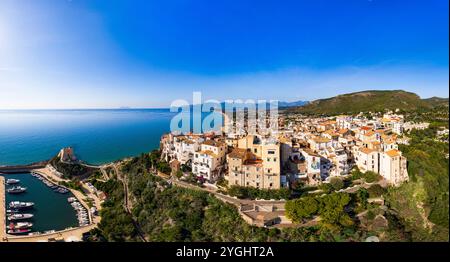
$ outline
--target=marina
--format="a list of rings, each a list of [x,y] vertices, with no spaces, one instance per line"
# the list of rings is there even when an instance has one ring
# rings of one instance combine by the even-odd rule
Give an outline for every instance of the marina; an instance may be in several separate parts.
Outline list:
[[[46,234],[50,234],[62,230],[89,224],[89,219],[86,220],[87,210],[83,207],[74,208],[66,199],[75,196],[66,188],[58,185],[50,181],[43,176],[35,173],[19,173],[1,175],[3,192],[1,193],[3,198],[2,213],[2,234],[6,233],[15,236],[17,235],[22,236]]]

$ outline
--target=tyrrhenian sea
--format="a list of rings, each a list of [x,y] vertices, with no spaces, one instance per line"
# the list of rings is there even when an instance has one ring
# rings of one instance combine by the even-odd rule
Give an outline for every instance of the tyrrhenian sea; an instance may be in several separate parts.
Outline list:
[[[48,159],[56,155],[61,148],[70,146],[74,148],[77,157],[88,163],[95,164],[100,164],[139,154],[143,152],[147,152],[158,147],[161,135],[170,130],[170,121],[176,113],[172,113],[167,109],[126,109],[122,110],[0,110],[0,165],[10,165],[25,164]]]

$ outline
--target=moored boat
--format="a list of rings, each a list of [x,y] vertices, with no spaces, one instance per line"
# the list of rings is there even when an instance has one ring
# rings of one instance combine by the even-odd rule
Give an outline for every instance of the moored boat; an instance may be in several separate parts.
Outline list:
[[[16,214],[12,214],[8,216],[8,220],[11,221],[18,220],[22,220],[29,219],[33,217],[33,214],[24,214],[18,213]]]
[[[15,186],[11,188],[8,188],[6,191],[11,194],[17,194],[25,192],[27,189],[27,188],[19,186]]]
[[[9,234],[22,234],[31,232],[31,229],[11,229],[6,232]]]
[[[8,185],[16,184],[20,182],[20,180],[16,179],[7,179],[6,182],[7,186]]]
[[[19,222],[17,223],[10,223],[9,228],[10,229],[18,229],[31,228],[33,225],[33,223],[29,222]]]
[[[32,202],[23,202],[17,201],[13,201],[9,203],[9,207],[13,209],[21,209],[30,208],[34,206],[34,203]]]

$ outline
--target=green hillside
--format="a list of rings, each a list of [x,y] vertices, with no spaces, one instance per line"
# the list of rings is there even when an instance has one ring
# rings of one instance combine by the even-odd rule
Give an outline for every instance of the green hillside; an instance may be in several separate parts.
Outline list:
[[[422,100],[424,101],[429,104],[429,105],[433,107],[442,106],[448,106],[449,104],[449,98],[434,97],[430,97],[432,98],[424,99]]]
[[[292,108],[286,111],[289,112],[295,112],[307,114],[322,114],[326,115],[337,114],[348,114],[371,111],[383,111],[387,109],[393,110],[398,109],[407,111],[421,109],[429,109],[438,104],[448,103],[448,99],[438,98],[421,99],[417,94],[400,90],[389,90],[379,91],[372,90],[366,91],[340,95],[330,98],[316,100],[304,106]]]

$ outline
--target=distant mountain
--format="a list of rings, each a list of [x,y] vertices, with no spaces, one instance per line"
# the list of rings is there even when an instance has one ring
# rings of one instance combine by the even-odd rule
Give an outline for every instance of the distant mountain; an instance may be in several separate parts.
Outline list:
[[[309,103],[308,101],[300,101],[288,102],[284,102],[280,101],[278,104],[279,108],[281,108],[296,107],[303,106]]]
[[[424,101],[429,104],[429,105],[433,107],[445,105],[445,106],[449,106],[449,98],[433,97],[425,99],[422,100]]]
[[[326,115],[337,114],[347,114],[371,111],[382,111],[386,109],[394,110],[397,109],[405,110],[426,109],[432,108],[437,104],[448,104],[448,98],[439,98],[435,97],[427,99],[421,99],[417,94],[400,90],[368,90],[370,91],[365,91],[340,95],[331,98],[315,100],[301,107],[295,107],[287,109],[288,112],[295,112],[307,114],[322,114]]]

